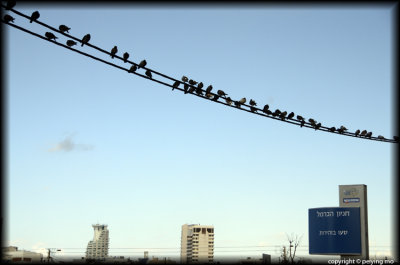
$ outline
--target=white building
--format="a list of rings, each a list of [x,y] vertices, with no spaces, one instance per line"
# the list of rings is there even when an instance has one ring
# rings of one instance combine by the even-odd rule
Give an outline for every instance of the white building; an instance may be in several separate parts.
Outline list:
[[[208,226],[192,224],[191,225],[185,224],[182,225],[181,242],[181,263],[212,263],[214,255],[214,226]]]
[[[33,252],[24,250],[20,250],[19,251],[17,247],[6,247],[2,249],[3,251],[2,261],[6,262],[21,263],[25,263],[29,262],[36,263],[41,262],[43,259],[43,255],[40,253]]]
[[[108,256],[109,240],[109,232],[107,228],[107,225],[103,225],[97,224],[96,225],[92,225],[94,229],[94,236],[93,240],[88,243],[86,254],[86,259],[90,259],[103,260]]]

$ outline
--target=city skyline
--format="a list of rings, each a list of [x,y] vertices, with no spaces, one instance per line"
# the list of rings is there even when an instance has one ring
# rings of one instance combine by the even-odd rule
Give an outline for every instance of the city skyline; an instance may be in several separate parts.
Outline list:
[[[92,231],[86,227],[97,222],[108,224],[110,231],[110,255],[117,253],[117,248],[148,248],[150,257],[155,248],[167,248],[179,255],[181,224],[208,224],[216,227],[215,258],[226,254],[244,257],[266,254],[279,255],[275,247],[287,244],[286,234],[303,235],[300,254],[308,256],[307,212],[309,208],[339,206],[338,185],[363,184],[368,185],[368,207],[370,255],[391,255],[394,239],[393,219],[397,212],[393,199],[396,189],[394,182],[394,152],[397,144],[371,141],[322,132],[269,119],[201,99],[108,66],[3,24],[6,72],[5,77],[7,153],[5,222],[7,226],[6,244],[24,249],[57,248],[75,248],[84,253]],[[393,16],[397,5],[299,5],[209,5],[95,5],[62,5],[18,3],[14,9],[29,15],[37,9],[40,13],[39,20],[54,26],[67,25],[71,34],[81,37],[90,32],[92,43],[110,51],[117,44],[119,57],[126,51],[136,63],[146,58],[148,67],[179,79],[184,75],[224,91],[234,99],[246,98],[255,100],[260,108],[267,103],[272,110],[280,109],[320,121],[324,125],[345,126],[350,130],[363,129],[388,137],[395,135],[394,40]],[[14,23],[44,35],[47,29],[11,13],[15,18]],[[124,63],[84,46],[77,45],[79,49],[125,67]],[[224,252],[222,247],[256,246],[239,251]],[[240,238],[231,238],[231,231],[244,228]],[[58,34],[57,42],[64,43],[67,39]]]

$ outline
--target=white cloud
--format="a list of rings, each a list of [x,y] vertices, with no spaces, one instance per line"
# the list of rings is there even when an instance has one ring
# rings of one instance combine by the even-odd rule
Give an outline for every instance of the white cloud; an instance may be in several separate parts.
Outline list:
[[[54,146],[48,149],[49,152],[61,152],[80,151],[86,151],[91,150],[95,147],[94,146],[85,144],[78,144],[73,141],[73,135],[67,135],[66,137]]]

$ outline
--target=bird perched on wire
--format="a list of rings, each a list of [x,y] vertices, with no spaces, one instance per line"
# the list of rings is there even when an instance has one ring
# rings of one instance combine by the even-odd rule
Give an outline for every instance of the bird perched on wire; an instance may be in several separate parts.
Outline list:
[[[334,127],[332,127],[330,128],[329,129],[330,132],[335,132],[336,130],[336,128]]]
[[[250,106],[250,111],[253,112],[257,112],[257,108],[253,106]]]
[[[360,134],[360,130],[358,128],[355,132],[355,136],[358,136]]]
[[[184,82],[188,82],[188,77],[184,76],[182,76],[181,80]]]
[[[195,91],[196,93],[197,94],[202,96],[203,95],[202,92],[204,90],[200,89],[202,88],[196,87]]]
[[[378,139],[383,140],[386,138],[381,135],[378,135]]]
[[[11,9],[16,5],[16,1],[14,0],[9,0],[8,2],[7,0],[6,9],[6,10],[10,10]]]
[[[267,103],[263,108],[263,112],[267,112],[265,111],[269,109],[269,105]]]
[[[229,105],[231,105],[233,101],[232,100],[230,97],[226,97],[228,98],[225,98],[226,103]]]
[[[206,88],[206,94],[209,94],[211,91],[213,87],[214,86],[210,85]]]
[[[67,40],[66,45],[67,43],[67,46],[71,47],[78,44],[76,43],[78,42],[76,42],[72,40]]]
[[[54,34],[50,32],[46,32],[45,35],[49,40],[54,39],[54,42],[57,38]]]
[[[321,123],[319,123],[315,125],[314,128],[316,130],[320,129],[321,125]]]
[[[366,137],[371,138],[372,136],[372,132],[368,132],[366,135]]]
[[[199,82],[197,82],[191,79],[188,81],[190,85],[195,85]]]
[[[274,113],[273,112],[274,116],[277,116],[281,114],[281,111],[278,109],[276,109]]]
[[[30,19],[30,23],[32,23],[32,22],[37,20],[40,16],[40,13],[38,11],[34,11],[31,15]]]
[[[234,101],[234,105],[239,108],[241,108],[241,105],[239,101]]]
[[[198,88],[200,89],[205,85],[201,82],[200,82],[197,87]]]
[[[118,51],[117,46],[114,46],[111,51],[111,58],[113,59],[115,55]]]
[[[14,22],[14,18],[11,16],[7,14],[5,15],[4,15],[3,19],[6,23],[13,22]]]
[[[279,115],[282,120],[284,120],[286,118],[287,112],[288,111],[283,111],[285,112],[281,112],[280,115]]]
[[[294,112],[293,112],[289,113],[289,114],[287,118],[288,119],[293,119],[294,115],[295,116]]]
[[[69,33],[70,28],[65,25],[60,25],[59,28],[60,31],[64,33],[65,32]]]
[[[245,104],[246,102],[246,98],[245,97],[239,100],[240,105],[241,104]]]
[[[123,55],[124,64],[125,63],[126,63],[129,57],[129,53],[125,52]]]
[[[213,101],[217,101],[218,100],[220,96],[219,95],[215,95],[213,99]]]
[[[152,74],[150,70],[146,70],[145,75],[151,79],[152,79]]]
[[[218,90],[217,93],[219,96],[223,96],[225,97],[229,94],[227,94],[222,90]],[[243,102],[242,104],[244,104]]]
[[[360,135],[361,136],[365,136],[367,133],[367,131],[365,130],[363,130]]]
[[[173,83],[172,90],[175,90],[173,89],[178,88],[180,84],[180,81],[176,81]]]
[[[304,119],[302,120],[301,121],[300,127],[303,127],[305,124],[305,120]]]
[[[257,106],[257,104],[254,100],[250,99],[249,104],[252,106]]]
[[[305,119],[300,115],[297,115],[297,120],[301,121]]]
[[[186,83],[184,83],[184,92],[185,94],[188,93],[189,85]]]
[[[193,93],[196,89],[196,87],[194,86],[190,86],[189,90],[188,91],[189,93]]]
[[[343,126],[341,126],[337,131],[342,134],[347,130],[347,128]]]
[[[82,38],[81,42],[82,44],[81,45],[83,48],[84,44],[87,44],[89,41],[91,37],[91,35],[89,34],[87,34]]]
[[[214,95],[210,93],[206,93],[205,96],[210,99],[213,98]]]
[[[139,69],[145,67],[147,64],[146,60],[143,60],[139,63],[138,68]]]
[[[308,120],[309,122],[310,123],[314,126],[316,123],[317,122],[313,119],[311,118]]]
[[[137,66],[136,65],[132,65],[128,71],[130,73],[132,73],[136,71],[137,70]]]

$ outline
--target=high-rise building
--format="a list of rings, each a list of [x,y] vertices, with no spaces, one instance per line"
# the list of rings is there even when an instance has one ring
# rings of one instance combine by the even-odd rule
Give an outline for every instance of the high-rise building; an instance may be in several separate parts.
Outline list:
[[[108,256],[109,238],[109,232],[106,225],[94,224],[96,225],[92,225],[94,229],[94,238],[88,244],[86,254],[86,258],[89,259],[96,259],[94,260],[104,259]]]
[[[206,226],[198,224],[182,225],[181,242],[181,263],[204,263],[213,262],[214,252],[214,226]]]

